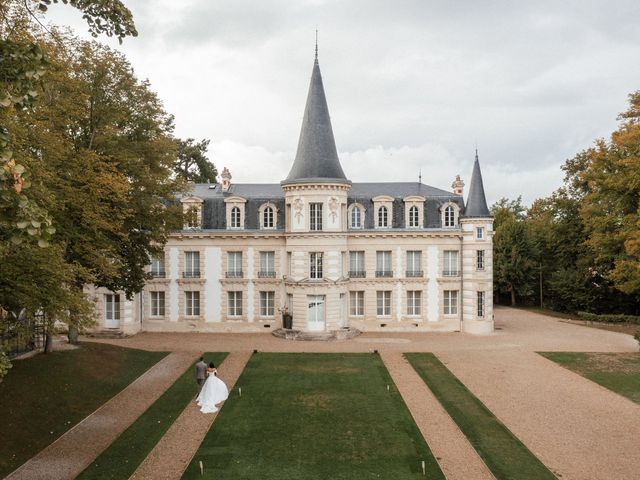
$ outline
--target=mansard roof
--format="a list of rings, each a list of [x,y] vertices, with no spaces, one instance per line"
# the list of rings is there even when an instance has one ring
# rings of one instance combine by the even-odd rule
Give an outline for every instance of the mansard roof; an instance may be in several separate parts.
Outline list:
[[[328,182],[348,183],[339,161],[324,89],[318,61],[316,56],[314,63],[295,160],[287,178],[282,183],[283,185],[295,183]]]
[[[480,218],[492,216],[488,208],[485,195],[477,151],[476,153],[475,159],[465,211],[464,216],[467,217],[478,217]]]

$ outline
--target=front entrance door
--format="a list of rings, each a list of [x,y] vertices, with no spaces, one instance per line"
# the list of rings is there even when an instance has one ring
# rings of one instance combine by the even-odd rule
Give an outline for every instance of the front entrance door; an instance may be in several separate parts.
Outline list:
[[[116,294],[105,294],[105,328],[118,328],[120,323],[120,296]]]
[[[308,300],[308,331],[325,331],[325,296],[311,295],[307,296]]]

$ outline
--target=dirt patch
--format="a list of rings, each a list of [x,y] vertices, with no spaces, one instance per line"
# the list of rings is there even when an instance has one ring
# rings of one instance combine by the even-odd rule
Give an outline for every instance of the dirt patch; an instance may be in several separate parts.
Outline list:
[[[329,409],[335,397],[327,394],[301,394],[296,399],[297,403],[299,403],[304,407],[314,409],[325,410]]]
[[[626,373],[625,374],[640,373],[640,354],[626,353],[588,353],[584,365],[578,365],[579,369],[588,373],[599,372]]]

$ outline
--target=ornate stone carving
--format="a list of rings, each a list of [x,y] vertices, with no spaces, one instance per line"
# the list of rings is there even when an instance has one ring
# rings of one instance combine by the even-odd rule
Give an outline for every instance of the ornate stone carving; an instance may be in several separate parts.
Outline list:
[[[338,208],[339,206],[338,201],[336,197],[331,197],[329,201],[329,205],[330,213],[332,220],[335,221],[337,217],[338,213]]]
[[[294,199],[293,203],[294,213],[296,220],[300,221],[303,215],[302,210],[303,212],[304,202],[300,199],[302,198],[298,197]]]

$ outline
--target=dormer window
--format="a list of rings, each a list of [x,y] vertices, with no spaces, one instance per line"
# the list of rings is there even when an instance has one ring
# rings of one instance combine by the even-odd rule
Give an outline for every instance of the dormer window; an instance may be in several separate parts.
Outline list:
[[[382,227],[383,228],[388,227],[388,212],[387,207],[383,206],[378,209],[378,227]]]
[[[411,228],[418,227],[419,225],[419,220],[418,209],[416,206],[412,206],[409,210],[409,227]]]
[[[441,220],[443,228],[454,228],[458,225],[459,209],[458,205],[451,202],[447,202],[441,209]]]
[[[232,196],[225,199],[224,201],[226,205],[226,224],[228,229],[243,229],[245,224],[245,207],[246,199],[236,196]]]
[[[237,207],[233,207],[231,211],[231,228],[240,228],[241,224],[241,218],[240,209]]]
[[[269,207],[266,207],[263,213],[263,227],[266,228],[273,228],[274,226],[274,215],[273,208]]]
[[[445,227],[453,227],[454,225],[454,211],[452,206],[448,206],[445,210]]]
[[[183,229],[190,230],[198,229],[202,228],[202,210],[203,200],[194,196],[189,196],[181,199],[183,210]]]
[[[393,211],[393,206],[394,198],[386,195],[382,195],[373,198],[375,217],[375,228],[388,228],[392,227]]]
[[[403,199],[404,203],[406,224],[406,228],[423,228],[424,206],[425,198],[418,195],[411,195]]]
[[[364,209],[360,204],[355,204],[350,207],[350,228],[355,229],[359,229],[363,228],[364,218]]]

